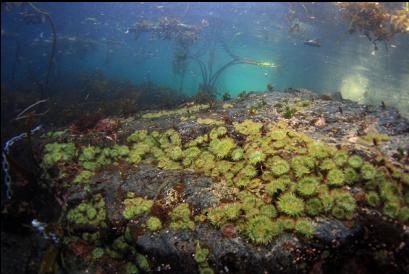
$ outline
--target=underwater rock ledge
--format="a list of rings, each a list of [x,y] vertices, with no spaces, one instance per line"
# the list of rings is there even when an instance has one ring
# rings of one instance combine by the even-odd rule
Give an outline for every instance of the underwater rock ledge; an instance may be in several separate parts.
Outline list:
[[[31,264],[44,267],[45,261],[52,270],[61,269],[77,273],[142,273],[149,272],[182,273],[334,273],[368,272],[409,273],[409,122],[394,109],[364,105],[317,95],[305,89],[291,89],[286,92],[258,93],[244,93],[235,99],[210,105],[189,105],[178,109],[144,113],[126,119],[111,117],[105,118],[106,126],[79,133],[66,128],[48,132],[34,139],[34,148],[43,169],[41,187],[52,192],[62,207],[61,217],[48,228],[47,233],[57,234],[60,240],[58,244],[50,244],[59,255],[53,260],[46,256]],[[15,200],[26,186],[14,185]]]

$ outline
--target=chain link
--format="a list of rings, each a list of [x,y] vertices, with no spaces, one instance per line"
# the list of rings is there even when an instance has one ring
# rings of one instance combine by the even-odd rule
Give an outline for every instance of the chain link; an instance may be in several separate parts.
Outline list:
[[[9,150],[12,145],[18,141],[26,137],[27,137],[27,133],[21,133],[21,134],[14,137],[8,140],[5,144],[3,148],[2,155],[2,167],[5,177],[4,175],[4,180],[6,187],[6,195],[8,199],[12,199],[12,193],[11,186],[12,180],[10,174],[10,166],[7,160],[7,155],[9,154]],[[40,125],[35,128],[31,130],[31,134],[33,134],[40,130],[43,127]]]

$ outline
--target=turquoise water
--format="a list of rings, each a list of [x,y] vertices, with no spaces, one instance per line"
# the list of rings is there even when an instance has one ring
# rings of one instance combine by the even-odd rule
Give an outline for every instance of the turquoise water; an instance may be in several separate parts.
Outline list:
[[[333,3],[296,3],[292,4],[278,3],[111,3],[102,4],[80,3],[39,3],[38,8],[48,12],[53,18],[57,32],[57,53],[53,72],[50,78],[50,86],[55,89],[67,79],[75,79],[79,74],[98,70],[108,76],[128,80],[136,84],[151,81],[159,85],[169,87],[188,95],[193,95],[199,90],[202,78],[199,68],[193,60],[188,60],[182,87],[181,82],[182,76],[173,71],[172,63],[179,44],[173,39],[162,39],[153,32],[142,33],[138,38],[126,31],[136,22],[143,20],[155,22],[164,17],[176,18],[184,24],[201,28],[198,39],[188,46],[187,54],[193,54],[203,48],[208,50],[200,58],[204,63],[208,62],[209,53],[214,50],[214,72],[231,59],[224,46],[236,56],[258,62],[270,62],[277,64],[279,68],[263,68],[255,65],[241,64],[231,66],[222,73],[215,85],[219,95],[228,92],[234,97],[243,91],[265,91],[268,83],[280,90],[291,87],[307,88],[322,94],[340,93],[346,98],[363,103],[379,104],[383,101],[388,105],[394,106],[407,113],[409,107],[409,39],[407,33],[398,33],[386,46],[378,42],[378,50],[374,51],[374,45],[361,33],[348,34],[348,22],[341,18],[340,11]],[[30,7],[21,6],[13,7],[8,11],[4,5],[2,20],[2,86],[10,86],[11,70],[16,46],[9,34],[16,35],[22,44],[19,67],[15,77],[23,83],[28,83],[27,66],[40,78],[44,73],[50,48],[52,35],[47,24],[28,24],[21,18],[21,12],[30,11]],[[322,47],[310,47],[302,42],[311,39],[318,39]],[[402,9],[402,3],[387,4],[390,9]],[[79,41],[87,41],[93,45],[81,50]],[[299,31],[291,33],[290,29],[294,22],[299,23]],[[294,16],[289,20],[291,11]]]

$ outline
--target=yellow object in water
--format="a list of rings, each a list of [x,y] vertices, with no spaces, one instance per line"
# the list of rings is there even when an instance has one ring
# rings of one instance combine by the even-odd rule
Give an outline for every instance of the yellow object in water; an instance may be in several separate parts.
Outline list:
[[[261,67],[276,68],[278,67],[278,65],[271,62],[258,62],[257,65]]]

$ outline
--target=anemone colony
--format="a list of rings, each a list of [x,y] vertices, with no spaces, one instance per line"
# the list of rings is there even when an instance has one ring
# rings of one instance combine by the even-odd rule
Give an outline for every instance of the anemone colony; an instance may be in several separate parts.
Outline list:
[[[137,196],[130,191],[123,201],[123,218],[131,222],[143,216],[149,216],[144,226],[153,233],[164,228],[176,230],[183,229],[194,230],[198,223],[207,223],[220,228],[228,226],[256,245],[267,245],[282,233],[291,232],[307,238],[313,236],[316,225],[316,218],[325,216],[342,220],[353,221],[359,209],[360,200],[350,191],[353,186],[359,186],[366,190],[363,201],[367,206],[381,210],[385,216],[405,223],[409,223],[409,176],[387,163],[382,167],[385,159],[366,160],[363,155],[354,154],[342,148],[338,149],[316,141],[304,134],[295,132],[279,123],[275,124],[267,124],[246,120],[224,126],[223,121],[208,119],[198,119],[197,123],[203,123],[210,126],[211,130],[207,133],[188,140],[184,139],[178,131],[172,128],[162,132],[156,131],[138,130],[128,136],[124,144],[110,147],[76,146],[72,143],[49,143],[44,148],[43,167],[48,169],[54,166],[60,166],[60,177],[66,176],[64,169],[72,165],[79,166],[78,173],[69,184],[88,188],[93,175],[103,166],[124,164],[130,167],[146,163],[155,165],[163,170],[185,170],[209,176],[217,183],[225,183],[234,195],[234,198],[199,212],[193,212],[188,203],[179,203],[168,214],[168,218],[162,220],[156,216],[150,216],[150,212],[155,205],[155,200]],[[92,200],[85,201],[68,211],[66,216],[67,224],[97,224],[104,227],[105,205],[101,196],[95,196]],[[175,113],[190,114],[207,108],[206,104],[183,109],[144,114],[142,119],[154,119]],[[196,261],[206,268],[204,251],[198,247]],[[99,252],[94,250],[97,256]]]

